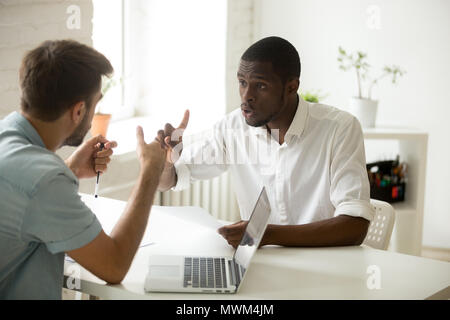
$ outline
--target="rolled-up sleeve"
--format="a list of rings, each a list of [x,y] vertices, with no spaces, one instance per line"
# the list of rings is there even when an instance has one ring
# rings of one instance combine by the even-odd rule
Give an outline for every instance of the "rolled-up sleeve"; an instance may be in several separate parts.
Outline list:
[[[353,116],[349,121],[339,127],[336,131],[333,141],[331,166],[330,171],[330,179],[331,183],[330,190],[330,198],[335,208],[334,216],[342,215],[346,215],[365,218],[370,222],[374,216],[374,210],[370,203],[370,187],[367,174],[363,134],[360,124]]]
[[[177,177],[177,181],[176,185],[171,189],[174,191],[180,191],[188,188],[189,187],[191,178],[191,174],[189,169],[185,163],[180,159],[180,160],[175,163],[174,166],[176,171]]]
[[[22,226],[22,238],[27,241],[35,241],[44,243],[52,254],[69,251],[83,247],[90,242],[95,239],[102,229],[101,225],[97,218],[93,213],[84,203],[78,194],[78,185],[68,177],[63,174],[59,174],[42,182],[38,189],[31,199],[25,215]]]

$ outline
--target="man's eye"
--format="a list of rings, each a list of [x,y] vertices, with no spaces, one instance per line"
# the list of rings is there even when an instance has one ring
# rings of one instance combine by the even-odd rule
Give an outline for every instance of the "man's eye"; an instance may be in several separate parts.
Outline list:
[[[245,86],[246,84],[247,83],[243,80],[239,80],[239,85],[241,86]]]
[[[267,86],[263,83],[258,83],[257,86],[257,88],[261,89],[265,89]]]

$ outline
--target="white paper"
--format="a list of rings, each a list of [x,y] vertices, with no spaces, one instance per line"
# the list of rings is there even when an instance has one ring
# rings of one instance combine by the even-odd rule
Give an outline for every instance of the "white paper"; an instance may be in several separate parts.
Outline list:
[[[226,243],[222,236],[217,233],[217,229],[224,225],[213,217],[205,210],[199,207],[188,206],[184,207],[164,206],[152,206],[147,227],[139,247],[146,246],[155,243],[161,244],[179,242],[178,245],[189,245],[191,240],[195,239],[199,239],[216,242],[221,244]],[[101,197],[96,198],[92,195],[82,194],[81,199],[96,215],[102,226],[106,234],[110,234],[116,224],[123,213],[127,202]],[[184,230],[191,230],[195,237],[184,239],[178,239],[178,235]]]
[[[174,206],[153,206],[152,210],[155,214],[160,215],[164,215],[167,217],[169,216],[184,222],[208,229],[216,230],[216,229],[221,227],[223,225],[221,223],[205,210],[199,207],[189,206],[178,207]]]

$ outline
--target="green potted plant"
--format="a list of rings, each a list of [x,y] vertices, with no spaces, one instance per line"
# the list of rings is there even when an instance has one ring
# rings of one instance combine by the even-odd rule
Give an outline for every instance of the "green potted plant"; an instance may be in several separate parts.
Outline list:
[[[96,135],[100,134],[105,137],[106,137],[107,132],[109,125],[110,120],[112,115],[109,113],[105,113],[101,112],[102,106],[101,100],[97,105],[91,127],[91,132],[92,136],[96,136]],[[101,92],[104,97],[110,89],[117,85],[117,80],[113,78],[103,77],[102,80],[102,85]]]
[[[326,97],[328,95],[322,95],[320,94],[320,90],[314,91],[316,90],[306,90],[301,93],[299,91],[300,96],[304,99],[303,100],[313,103],[319,103],[319,99],[320,100]]]
[[[349,106],[350,112],[356,116],[361,123],[362,127],[374,127],[378,106],[378,101],[371,98],[372,90],[375,85],[382,79],[388,76],[392,76],[392,83],[396,83],[399,77],[404,75],[406,72],[396,65],[390,66],[386,65],[378,77],[372,77],[369,72],[370,66],[367,62],[367,54],[360,51],[353,53],[347,53],[343,48],[339,46],[339,54],[337,59],[339,63],[339,68],[344,71],[355,70],[357,82],[358,96],[350,98]],[[366,95],[362,87],[364,81],[367,85],[367,90]]]

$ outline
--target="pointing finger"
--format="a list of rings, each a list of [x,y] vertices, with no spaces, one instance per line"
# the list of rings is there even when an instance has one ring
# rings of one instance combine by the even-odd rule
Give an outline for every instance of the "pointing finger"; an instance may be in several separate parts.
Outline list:
[[[141,145],[145,144],[143,128],[141,126],[137,126],[136,130],[136,134],[137,140],[139,145]]]
[[[190,113],[189,110],[186,110],[184,114],[184,115],[183,119],[178,127],[178,128],[182,129],[186,129],[187,126],[189,121],[189,117]]]

